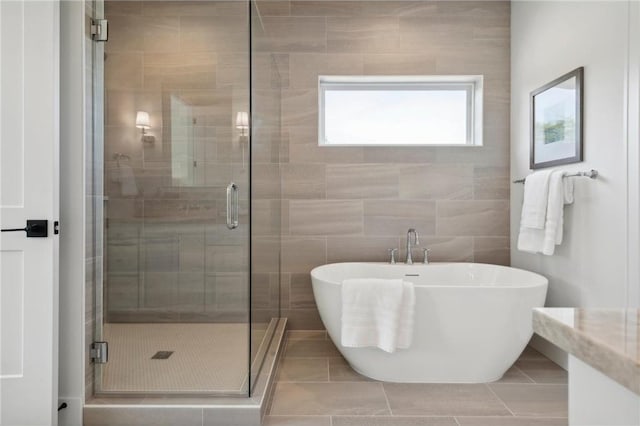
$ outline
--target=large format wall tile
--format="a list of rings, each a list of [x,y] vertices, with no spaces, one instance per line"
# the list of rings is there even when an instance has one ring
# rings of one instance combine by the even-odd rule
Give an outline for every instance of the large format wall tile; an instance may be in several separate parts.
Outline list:
[[[509,199],[510,191],[509,167],[490,167],[476,166],[474,170],[474,199]]]
[[[380,53],[389,53],[396,52],[399,47],[398,26],[399,28],[398,19],[394,17],[369,17],[365,18],[361,17],[347,18],[327,18],[327,51],[333,53],[373,52]]]
[[[400,172],[399,185],[400,197],[406,199],[471,199],[473,195],[473,167],[468,165],[449,165],[429,164],[403,167]]]
[[[399,237],[343,237],[327,237],[327,260],[329,263],[366,261],[373,262],[384,262],[389,260],[388,248],[398,248]]]
[[[316,122],[317,118],[314,109],[317,104],[317,90],[311,89],[285,89],[282,95],[282,108],[281,110],[283,127],[293,126],[312,127]]]
[[[219,17],[203,16],[182,16],[180,19],[180,50],[186,52],[203,51],[230,52],[239,52],[248,51],[248,38],[245,29],[248,22],[246,16],[223,16]]]
[[[363,2],[363,14],[366,16],[396,16],[400,17],[405,16],[432,16],[438,11],[437,2],[427,2],[418,0],[410,1],[399,0],[397,1],[371,1]]]
[[[322,75],[357,75],[363,73],[363,55],[350,53],[346,54],[335,54],[329,55],[322,53],[290,53],[290,80],[291,88],[298,89],[316,89],[318,84],[318,77]]]
[[[357,16],[361,14],[363,9],[361,1],[356,1],[322,0],[291,0],[291,15],[296,16]]]
[[[254,47],[257,51],[278,52],[323,52],[326,48],[326,27],[324,18],[288,17],[265,17],[262,21],[265,32],[264,36],[258,38],[254,43]]]
[[[427,235],[431,235],[435,233],[435,227],[436,205],[434,201],[410,200],[364,200],[364,234],[374,236],[403,236],[407,231],[407,225],[409,223],[421,233]]]
[[[289,302],[292,309],[312,309],[316,306],[312,288],[311,278],[309,274],[305,273],[303,274],[291,274],[290,281],[290,292],[289,296],[290,298]]]
[[[138,53],[109,53],[109,60],[105,62],[105,84],[108,89],[138,89],[142,88],[143,82],[143,57]]]
[[[109,274],[109,284],[107,287],[107,302],[110,310],[117,311],[135,310],[139,308],[139,276],[138,273],[127,275],[121,274]]]
[[[300,163],[298,164],[285,164],[282,169],[282,193],[284,198],[291,199],[303,198],[304,199],[320,199],[325,198],[326,190],[326,179],[325,166],[322,164],[312,164]]]
[[[397,166],[392,164],[382,164],[334,165],[332,164],[327,166],[327,198],[351,199],[374,198],[397,198],[398,192],[399,171]]]
[[[287,272],[292,272],[307,273],[315,267],[326,263],[326,256],[327,244],[325,238],[307,237],[286,237],[282,239],[282,269]]]
[[[287,16],[290,14],[291,2],[288,0],[257,0],[255,2],[258,12],[261,17],[276,16]]]
[[[383,54],[378,53],[372,54],[364,54],[363,65],[365,74],[398,75],[403,75],[407,73],[407,70],[412,70],[412,72],[420,74],[434,74],[436,67],[436,60],[432,57],[412,53],[404,54],[398,54],[396,52]]]
[[[362,163],[364,160],[364,152],[365,148],[359,147],[336,147],[318,146],[318,134],[317,125],[315,122],[309,126],[288,126],[284,128],[288,144],[289,162],[290,166],[303,163],[342,164]]]
[[[291,235],[361,235],[363,231],[363,212],[362,201],[348,200],[291,200],[289,203],[289,231]]]
[[[401,163],[420,163],[426,166],[424,163],[432,163],[436,162],[436,152],[432,149],[426,149],[422,147],[403,147],[400,149],[391,146],[385,147],[364,147],[364,162],[369,163],[400,163],[401,173],[406,166]]]
[[[116,0],[112,1],[105,2],[105,11],[109,16],[120,15],[141,15],[143,10],[143,5],[141,1]]]
[[[148,17],[167,16],[199,16],[236,15],[242,15],[246,13],[241,4],[234,5],[230,2],[226,1],[220,2],[179,1],[178,1],[171,0],[151,3],[141,2],[143,5],[143,14]]]
[[[178,294],[178,276],[177,272],[149,272],[144,274],[143,279],[143,304],[144,308],[171,310],[174,308]]]
[[[473,238],[465,236],[453,237],[423,236],[421,242],[422,245],[418,249],[428,248],[430,250],[428,255],[431,262],[471,262],[475,260],[474,255]],[[401,254],[406,255],[405,250],[401,248]]]
[[[508,266],[510,259],[510,239],[507,237],[474,237],[474,258],[476,262],[484,263],[499,264]]]
[[[336,1],[293,1],[271,5],[272,13],[286,16],[265,21],[272,26],[271,43],[261,43],[261,49],[288,53],[289,91],[284,95],[283,140],[287,145],[283,179],[283,235],[295,235],[283,257],[283,272],[302,277],[320,262],[388,261],[387,248],[399,248],[398,259],[405,259],[406,229],[413,227],[420,231],[422,245],[414,249],[414,259],[422,260],[422,248],[430,248],[430,261],[483,262],[509,264],[509,148],[509,69],[510,7],[508,2]],[[319,75],[355,75],[387,75],[480,74],[484,76],[484,132],[483,147],[318,147],[317,100],[315,96]],[[314,307],[306,304],[305,288],[288,283],[291,297],[283,310],[295,320],[289,325],[313,324]],[[357,209],[357,203],[362,203],[361,213]],[[303,241],[314,242],[307,248]],[[299,242],[292,251],[293,240]]]
[[[509,224],[509,204],[508,200],[495,200],[487,201],[482,200],[478,201],[439,201],[437,208],[437,235],[476,236],[508,236]]]

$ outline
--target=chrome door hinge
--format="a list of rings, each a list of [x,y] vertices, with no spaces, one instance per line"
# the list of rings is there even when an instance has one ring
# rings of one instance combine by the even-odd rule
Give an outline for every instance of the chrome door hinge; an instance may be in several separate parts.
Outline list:
[[[54,223],[53,230],[55,235],[58,235],[60,232],[59,221],[54,221]]]
[[[93,342],[90,349],[90,358],[92,362],[99,364],[104,364],[108,362],[108,342]]]
[[[102,42],[106,42],[108,39],[108,21],[105,19],[98,19],[92,20],[91,27],[91,36],[94,41]]]

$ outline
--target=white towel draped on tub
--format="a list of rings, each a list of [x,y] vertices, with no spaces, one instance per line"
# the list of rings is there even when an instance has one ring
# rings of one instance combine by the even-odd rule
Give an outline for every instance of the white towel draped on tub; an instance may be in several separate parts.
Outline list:
[[[519,250],[548,255],[553,255],[555,250],[555,246],[562,243],[564,222],[563,218],[564,210],[564,205],[573,203],[573,180],[569,179],[565,179],[566,172],[560,171],[553,171],[548,181],[548,186],[547,197],[545,205],[545,217],[544,226],[540,229],[531,227],[525,225],[525,213],[527,192],[526,187],[529,177],[525,179],[525,201],[523,204],[523,210],[518,241],[518,248]]]
[[[346,347],[377,347],[392,354],[398,348],[402,349],[407,348],[411,345],[413,331],[415,296],[413,283],[404,281],[400,279],[347,279],[342,282],[342,323],[341,344]]]

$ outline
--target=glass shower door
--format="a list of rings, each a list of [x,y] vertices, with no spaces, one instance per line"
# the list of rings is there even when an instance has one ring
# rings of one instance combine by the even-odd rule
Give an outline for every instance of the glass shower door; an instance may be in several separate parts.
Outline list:
[[[106,18],[109,23],[109,40],[101,45],[93,42],[96,114],[104,118],[104,145],[93,147],[104,154],[104,268],[102,281],[97,279],[95,340],[109,343],[109,361],[105,364],[96,364],[95,392],[99,394],[138,395],[206,394],[223,395],[249,395],[250,340],[249,303],[250,268],[250,165],[249,2],[235,0],[186,2],[149,1],[127,2],[105,0],[103,13],[98,5],[95,18]]]

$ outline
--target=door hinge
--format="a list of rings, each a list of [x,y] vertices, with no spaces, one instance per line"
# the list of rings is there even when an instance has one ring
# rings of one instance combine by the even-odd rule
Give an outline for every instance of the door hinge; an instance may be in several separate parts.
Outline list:
[[[99,364],[104,364],[108,362],[108,342],[100,341],[102,342],[93,342],[90,349],[90,358],[92,362]]]
[[[105,19],[95,19],[97,20],[92,20],[91,25],[91,36],[94,41],[102,42],[106,42],[108,39],[108,21]]]
[[[58,235],[60,233],[59,222],[60,221],[54,221],[53,230],[55,235]]]

